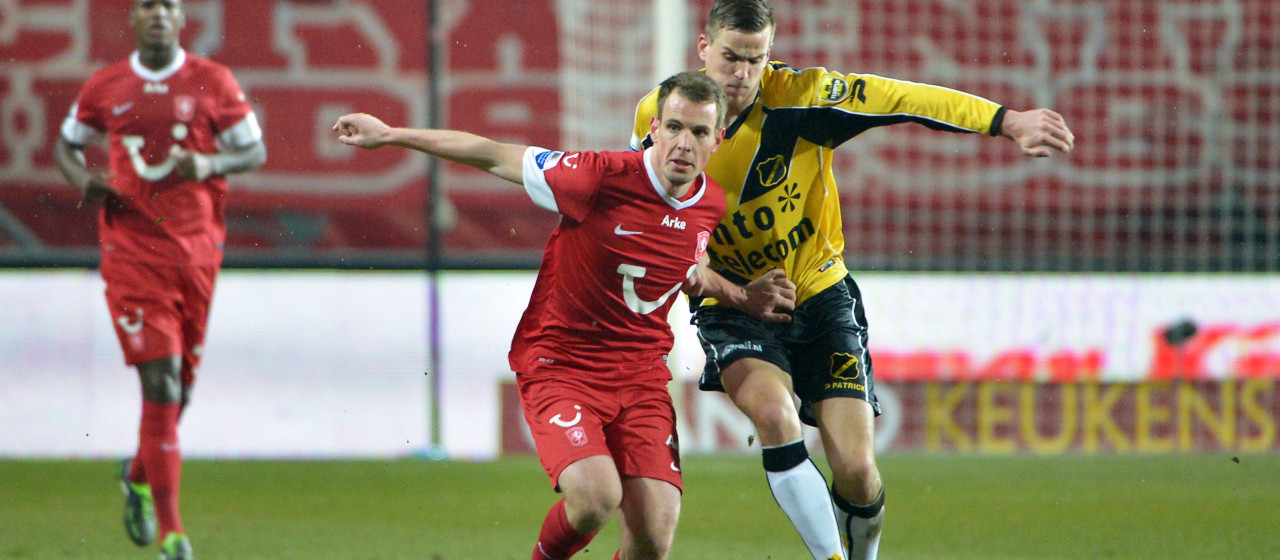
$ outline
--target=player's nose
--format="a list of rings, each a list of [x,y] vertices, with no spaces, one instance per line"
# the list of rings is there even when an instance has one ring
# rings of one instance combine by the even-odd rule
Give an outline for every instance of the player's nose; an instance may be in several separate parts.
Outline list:
[[[692,132],[688,131],[683,132],[677,137],[675,146],[678,150],[687,152],[692,151],[694,144],[694,140]]]

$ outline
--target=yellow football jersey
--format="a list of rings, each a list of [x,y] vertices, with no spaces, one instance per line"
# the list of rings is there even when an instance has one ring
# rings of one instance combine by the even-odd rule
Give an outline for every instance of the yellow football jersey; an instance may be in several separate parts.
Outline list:
[[[956,132],[997,133],[1005,109],[990,100],[950,89],[870,75],[832,73],[823,68],[793,69],[775,61],[764,68],[757,100],[727,128],[725,141],[711,159],[705,172],[722,186],[727,198],[726,215],[715,231],[708,248],[712,268],[734,282],[745,283],[774,268],[783,268],[797,286],[797,304],[838,282],[848,274],[842,256],[844,245],[839,198],[832,169],[832,149],[869,128],[912,121],[936,129]],[[648,137],[651,119],[657,112],[657,90],[653,91],[638,104],[630,148],[639,150],[653,144]]]

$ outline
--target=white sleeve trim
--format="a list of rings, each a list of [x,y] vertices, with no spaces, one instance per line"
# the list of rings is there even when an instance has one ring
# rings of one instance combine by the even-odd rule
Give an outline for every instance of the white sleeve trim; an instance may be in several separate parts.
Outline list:
[[[564,153],[551,151],[539,147],[529,146],[524,153],[522,163],[523,184],[527,193],[536,206],[559,213],[558,206],[551,188],[545,177],[545,169],[555,167]]]
[[[69,143],[78,146],[84,146],[101,137],[103,133],[76,119],[76,115],[78,111],[78,103],[72,105],[68,114],[62,123],[60,129],[61,136]]]
[[[235,150],[246,148],[262,140],[262,132],[254,112],[249,112],[243,119],[228,129],[219,134],[218,141],[225,147]]]

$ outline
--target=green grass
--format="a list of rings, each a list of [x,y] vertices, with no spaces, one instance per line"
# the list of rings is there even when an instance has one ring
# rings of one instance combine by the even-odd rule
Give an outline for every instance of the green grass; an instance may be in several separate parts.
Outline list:
[[[1201,455],[1064,457],[887,456],[879,462],[888,486],[887,525],[880,556],[886,560],[1203,559],[1280,559],[1280,456]],[[486,463],[431,462],[412,460],[381,462],[187,462],[184,472],[183,514],[199,559],[318,559],[525,560],[547,507],[556,499],[535,460],[523,458]],[[122,531],[114,462],[0,461],[0,559],[153,559],[157,552],[132,546]],[[672,559],[803,559],[807,556],[800,540],[773,502],[756,457],[689,457],[685,459],[686,492]],[[577,558],[610,560],[619,540],[613,523]]]

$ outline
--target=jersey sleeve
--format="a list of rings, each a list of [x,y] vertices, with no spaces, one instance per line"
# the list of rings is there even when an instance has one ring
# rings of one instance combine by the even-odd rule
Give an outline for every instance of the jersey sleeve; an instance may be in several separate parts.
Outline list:
[[[101,109],[101,103],[97,102],[97,81],[92,78],[83,87],[77,99],[70,108],[60,128],[60,134],[69,143],[76,146],[83,146],[104,135],[106,130],[105,118]]]
[[[843,74],[819,68],[805,70],[775,69],[771,87],[783,106],[802,108],[808,112],[804,135],[809,141],[826,146],[836,146],[870,128],[906,122],[914,122],[936,130],[997,135],[1004,110],[1000,105],[978,96],[940,86],[887,78],[869,74]]]
[[[228,68],[219,68],[219,86],[217,90],[214,124],[218,133],[218,141],[224,146],[234,149],[243,149],[262,140],[262,132],[255,115],[242,89]]]
[[[563,152],[534,147],[528,147],[523,156],[523,181],[527,193],[536,205],[556,212],[575,221],[582,222],[589,212],[607,169],[607,162],[600,154],[593,152]]]
[[[651,120],[657,115],[657,100],[658,92],[656,88],[642,99],[636,107],[634,125],[629,147],[630,151],[642,151],[652,145],[652,140],[649,136]]]

